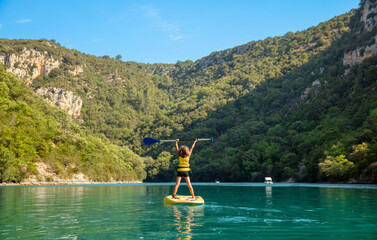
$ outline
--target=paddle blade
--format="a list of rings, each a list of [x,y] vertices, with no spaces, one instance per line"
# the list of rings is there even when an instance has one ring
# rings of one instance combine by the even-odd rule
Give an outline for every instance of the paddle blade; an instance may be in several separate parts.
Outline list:
[[[148,137],[146,139],[145,137],[143,141],[145,145],[150,145],[155,143],[160,142],[160,140]]]

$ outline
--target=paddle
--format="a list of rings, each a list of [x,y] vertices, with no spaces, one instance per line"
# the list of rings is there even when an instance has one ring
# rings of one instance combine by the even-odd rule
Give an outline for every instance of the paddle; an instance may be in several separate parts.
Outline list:
[[[148,137],[145,137],[143,141],[145,145],[151,145],[158,142],[176,142],[176,140],[160,140]],[[200,141],[213,141],[213,137],[209,138],[200,138],[196,140]],[[195,141],[195,139],[179,139],[179,142],[190,141]]]

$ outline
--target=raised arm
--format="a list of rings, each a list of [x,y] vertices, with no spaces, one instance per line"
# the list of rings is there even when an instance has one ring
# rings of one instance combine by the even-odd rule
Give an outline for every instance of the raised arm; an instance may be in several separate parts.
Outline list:
[[[189,157],[190,157],[194,148],[196,143],[198,140],[199,139],[195,139],[195,140],[191,147],[189,151]]]
[[[179,139],[176,139],[176,144],[175,145],[177,153],[178,157],[179,155],[179,149],[178,145]]]

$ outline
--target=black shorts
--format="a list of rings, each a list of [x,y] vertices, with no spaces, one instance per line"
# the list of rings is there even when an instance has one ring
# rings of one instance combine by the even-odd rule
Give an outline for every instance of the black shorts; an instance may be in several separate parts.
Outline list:
[[[177,171],[177,176],[180,177],[189,177],[189,172],[187,171]]]

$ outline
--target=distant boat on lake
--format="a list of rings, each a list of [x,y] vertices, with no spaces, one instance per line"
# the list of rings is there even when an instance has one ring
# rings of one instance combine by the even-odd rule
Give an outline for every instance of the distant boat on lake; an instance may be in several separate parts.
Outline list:
[[[264,183],[269,184],[273,184],[272,178],[270,177],[265,177],[265,179]]]

